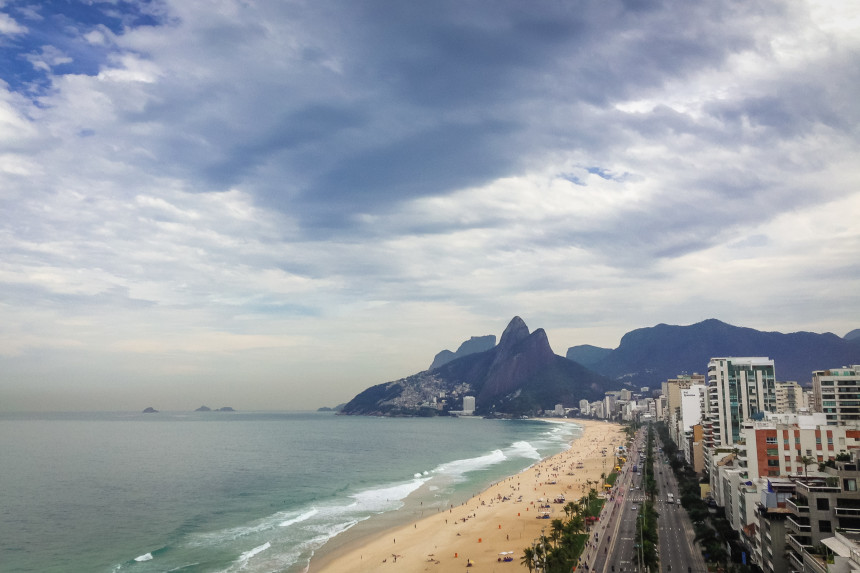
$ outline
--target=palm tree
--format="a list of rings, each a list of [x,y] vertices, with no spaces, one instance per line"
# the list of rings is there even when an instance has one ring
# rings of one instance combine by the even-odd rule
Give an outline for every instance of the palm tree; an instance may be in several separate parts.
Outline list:
[[[535,563],[535,553],[534,549],[530,547],[526,547],[523,551],[523,555],[521,559],[521,563],[527,567],[530,573],[534,571]]]
[[[801,455],[800,460],[804,467],[804,470],[805,478],[808,478],[808,466],[813,463],[815,459],[809,456],[802,456]]]
[[[564,522],[560,519],[553,519],[551,523],[551,533],[550,538],[557,546],[560,539],[564,530]]]
[[[585,523],[584,519],[581,514],[576,514],[569,520],[569,525],[573,533],[578,533],[582,532],[585,528]]]

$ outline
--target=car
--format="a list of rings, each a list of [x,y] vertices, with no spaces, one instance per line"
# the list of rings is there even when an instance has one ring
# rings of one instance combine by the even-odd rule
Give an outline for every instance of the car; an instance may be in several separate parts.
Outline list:
[[[636,509],[637,511],[637,507],[636,505],[632,505],[631,508],[631,509],[635,511]]]

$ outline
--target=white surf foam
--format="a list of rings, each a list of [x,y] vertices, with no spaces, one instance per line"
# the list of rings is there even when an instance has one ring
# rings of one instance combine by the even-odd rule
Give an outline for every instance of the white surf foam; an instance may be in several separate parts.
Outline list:
[[[519,441],[514,443],[505,450],[506,455],[511,458],[522,458],[538,460],[542,457],[538,451],[530,442],[524,441]]]
[[[484,469],[504,461],[508,459],[502,450],[495,450],[492,452],[482,456],[451,461],[440,465],[433,472],[446,475],[456,479],[461,477],[466,473],[479,470]]]
[[[269,542],[264,543],[264,544],[254,548],[241,554],[238,561],[242,562],[247,561],[256,555],[270,548],[272,544]]]
[[[153,559],[153,557],[152,553],[146,553],[146,554],[139,556],[134,559],[134,561],[138,562],[142,562],[149,561]]]
[[[319,513],[319,512],[316,508],[312,508],[312,509],[294,518],[286,520],[280,523],[280,527],[288,527],[291,525],[305,521],[310,518]]]
[[[356,493],[351,496],[355,501],[351,507],[355,509],[362,509],[372,511],[381,511],[392,508],[392,506],[399,507],[401,501],[424,484],[430,478],[417,478],[412,481],[405,483],[392,485],[371,489]]]

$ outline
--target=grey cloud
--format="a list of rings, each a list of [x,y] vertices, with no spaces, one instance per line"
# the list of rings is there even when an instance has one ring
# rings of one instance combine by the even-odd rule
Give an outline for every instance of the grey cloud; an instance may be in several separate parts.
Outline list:
[[[597,126],[599,108],[701,68],[720,65],[730,53],[753,46],[757,29],[743,20],[754,10],[772,10],[766,1],[749,8],[723,3],[708,8],[679,2],[657,6],[596,3],[574,8],[552,3],[485,5],[455,3],[427,5],[366,2],[319,4],[302,9],[298,21],[315,27],[316,43],[307,41],[296,59],[267,64],[247,59],[278,33],[311,35],[276,21],[262,22],[225,19],[206,23],[194,40],[200,52],[194,64],[226,72],[192,86],[176,75],[162,87],[153,86],[152,101],[133,121],[156,123],[147,147],[153,152],[151,167],[202,182],[204,189],[223,189],[237,184],[257,194],[261,204],[272,206],[297,219],[307,231],[349,229],[353,213],[386,213],[393,204],[428,195],[441,194],[501,177],[546,152],[563,153],[588,144],[594,156],[625,145],[620,125]],[[322,74],[321,61],[337,60],[341,72]],[[340,26],[322,16],[340,12]],[[547,116],[564,120],[548,125]],[[660,118],[652,129],[664,129]]]

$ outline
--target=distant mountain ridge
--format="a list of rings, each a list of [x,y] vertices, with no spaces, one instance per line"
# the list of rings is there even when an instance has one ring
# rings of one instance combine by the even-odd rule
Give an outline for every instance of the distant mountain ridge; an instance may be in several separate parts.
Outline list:
[[[798,332],[786,334],[778,332],[764,332],[749,328],[733,326],[715,319],[710,319],[688,326],[678,326],[663,324],[634,330],[624,335],[617,349],[598,349],[586,354],[582,346],[571,347],[567,353],[568,358],[585,357],[584,362],[589,368],[614,380],[629,382],[636,386],[654,386],[683,372],[706,373],[708,361],[713,357],[732,356],[760,356],[774,359],[776,378],[781,381],[795,380],[802,384],[810,382],[812,371],[860,363],[860,336],[841,338],[831,333]]]
[[[446,349],[438,353],[431,364],[429,370],[440,367],[455,359],[468,355],[489,350],[494,347],[496,343],[496,339],[495,335],[487,335],[485,336],[473,336],[468,340],[463,342],[458,348],[456,352],[452,352]]]
[[[552,409],[558,402],[573,407],[582,398],[593,400],[602,398],[606,390],[616,389],[620,386],[578,364],[553,353],[544,330],[538,329],[531,333],[521,317],[514,317],[508,325],[496,346],[482,352],[476,352],[457,358],[438,367],[403,379],[373,386],[358,394],[342,409],[344,414],[393,415],[435,415],[439,411],[431,406],[433,398],[444,395],[455,404],[448,404],[449,409],[458,409],[463,395],[476,396],[476,413],[483,414],[502,412],[511,414],[532,413],[539,409]]]
[[[579,363],[585,366],[589,367],[603,359],[611,353],[613,349],[597,347],[590,345],[580,345],[569,348],[566,354],[566,358]]]

